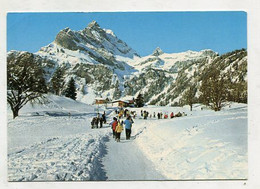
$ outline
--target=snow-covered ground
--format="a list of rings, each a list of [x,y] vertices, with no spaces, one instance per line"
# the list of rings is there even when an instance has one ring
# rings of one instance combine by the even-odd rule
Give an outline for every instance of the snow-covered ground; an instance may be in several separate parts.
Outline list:
[[[243,104],[236,104],[227,109],[217,113],[210,110],[205,110],[201,111],[199,106],[192,112],[188,111],[188,107],[184,110],[189,114],[184,117],[175,118],[171,119],[147,121],[143,120],[137,121],[138,127],[142,128],[143,132],[136,140],[138,146],[148,159],[152,161],[159,172],[164,175],[167,179],[189,180],[196,179],[243,179],[247,178],[247,106]],[[162,110],[170,112],[182,111],[182,108],[176,111],[176,108],[149,108],[150,112]]]
[[[138,115],[134,122],[131,140],[126,141],[124,130],[121,136],[121,142],[117,143],[113,140],[110,127],[106,123],[102,129],[90,129],[90,120],[95,114],[95,107],[74,101],[64,97],[49,96],[49,103],[45,105],[39,105],[32,107],[28,104],[20,111],[20,116],[13,120],[10,110],[8,110],[8,181],[15,181],[94,180],[172,180],[213,179],[247,179],[247,104],[233,104],[222,111],[216,112],[207,109],[201,110],[201,105],[196,105],[193,111],[189,112],[189,107],[157,107],[153,106],[143,108],[151,113],[159,111],[165,113],[184,111],[189,115],[183,117],[159,120],[153,117],[146,120],[140,118],[140,109],[131,109],[137,111]],[[107,113],[109,122],[114,115],[113,110],[108,108]]]

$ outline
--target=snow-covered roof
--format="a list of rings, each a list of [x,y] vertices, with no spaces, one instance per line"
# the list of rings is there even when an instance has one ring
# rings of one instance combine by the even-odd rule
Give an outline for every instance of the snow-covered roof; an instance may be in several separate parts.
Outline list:
[[[95,98],[95,100],[106,100],[106,98]]]
[[[123,97],[119,99],[125,101],[133,100],[134,96],[127,96]]]
[[[120,99],[112,101],[113,103],[118,102],[122,101],[121,102],[129,103],[129,101],[127,100],[123,100]]]

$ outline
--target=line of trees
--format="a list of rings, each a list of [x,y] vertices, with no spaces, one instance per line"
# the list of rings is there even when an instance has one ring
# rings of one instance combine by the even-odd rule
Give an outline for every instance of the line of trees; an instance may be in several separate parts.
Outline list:
[[[230,78],[230,73],[222,74],[218,68],[213,69],[204,76],[201,82],[200,86],[193,85],[188,87],[184,93],[182,99],[182,104],[186,104],[190,106],[190,110],[192,111],[192,105],[195,103],[201,103],[209,107],[215,111],[219,111],[227,104],[225,103],[231,101],[241,103],[247,103],[247,82],[242,80],[237,82],[233,82]],[[195,97],[198,88],[200,94],[198,98]]]

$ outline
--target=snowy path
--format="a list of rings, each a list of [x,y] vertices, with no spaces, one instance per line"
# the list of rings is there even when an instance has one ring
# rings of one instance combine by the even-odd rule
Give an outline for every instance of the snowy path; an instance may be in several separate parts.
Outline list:
[[[131,137],[131,140],[125,140],[125,134],[124,131],[121,135],[121,142],[119,143],[115,142],[111,135],[110,140],[107,144],[108,149],[108,153],[105,157],[103,161],[104,167],[107,173],[108,180],[165,180],[165,177],[164,177],[156,171],[152,163],[148,160],[134,143],[134,137]]]

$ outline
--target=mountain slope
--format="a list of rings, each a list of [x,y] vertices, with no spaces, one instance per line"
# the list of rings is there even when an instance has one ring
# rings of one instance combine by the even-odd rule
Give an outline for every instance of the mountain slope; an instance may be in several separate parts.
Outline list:
[[[66,28],[60,31],[53,42],[46,46],[41,48],[37,53],[34,53],[35,61],[40,62],[46,73],[46,81],[51,89],[50,82],[54,76],[54,73],[58,68],[64,70],[64,84],[61,90],[62,95],[68,81],[72,76],[76,82],[77,94],[77,100],[90,104],[93,104],[95,97],[100,97],[114,99],[118,99],[125,96],[131,96],[136,97],[139,93],[143,93],[145,102],[149,104],[164,105],[172,105],[181,104],[183,94],[187,88],[192,85],[199,89],[203,77],[217,66],[223,74],[227,73],[234,84],[243,83],[242,93],[246,93],[247,75],[247,54],[245,49],[239,50],[220,56],[215,52],[211,50],[193,51],[189,51],[178,53],[164,53],[158,46],[151,55],[141,57],[130,47],[116,36],[112,30],[101,28],[96,21],[92,21],[85,29],[78,31],[74,31],[69,28]],[[7,62],[20,57],[22,53],[27,52],[10,51],[8,53]],[[197,96],[200,94],[198,89]]]

